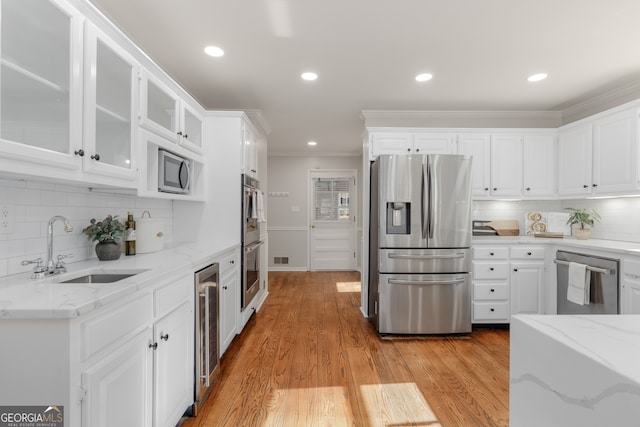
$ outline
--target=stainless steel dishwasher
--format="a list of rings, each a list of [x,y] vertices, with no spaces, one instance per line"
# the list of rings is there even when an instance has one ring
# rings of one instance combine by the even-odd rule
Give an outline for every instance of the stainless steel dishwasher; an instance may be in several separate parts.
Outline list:
[[[557,314],[619,314],[619,260],[615,259],[557,250],[555,262],[557,265]],[[591,300],[588,305],[581,305],[570,302],[567,298],[569,262],[574,262],[586,265],[591,274],[590,286]]]

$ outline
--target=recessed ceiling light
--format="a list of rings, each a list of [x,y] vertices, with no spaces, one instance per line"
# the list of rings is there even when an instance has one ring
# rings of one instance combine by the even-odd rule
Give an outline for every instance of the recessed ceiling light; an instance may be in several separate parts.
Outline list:
[[[315,141],[310,141],[306,143],[310,146],[316,146],[317,144],[317,142]]]
[[[215,46],[206,46],[204,50],[207,55],[215,57],[220,57],[224,55],[224,51],[220,48]]]
[[[547,78],[547,74],[545,73],[537,73],[539,74],[534,74],[528,77],[528,81],[531,82],[537,82],[543,80]]]
[[[317,79],[318,77],[318,75],[316,73],[312,72],[304,72],[303,74],[302,72],[301,78],[308,81],[312,81]]]
[[[433,74],[425,73],[421,73],[423,74],[418,74],[415,78],[415,80],[419,82],[423,82],[431,80],[433,76],[431,75]]]

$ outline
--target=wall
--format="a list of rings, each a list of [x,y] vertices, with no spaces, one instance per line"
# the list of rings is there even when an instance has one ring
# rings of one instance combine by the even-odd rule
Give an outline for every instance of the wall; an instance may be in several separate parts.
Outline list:
[[[520,223],[520,233],[525,234],[524,225],[526,211],[542,211],[563,212],[566,207],[595,209],[603,218],[593,229],[591,238],[630,242],[640,242],[640,219],[637,214],[640,210],[640,198],[631,197],[627,198],[595,199],[587,199],[548,201],[474,201],[473,218],[482,220],[503,219],[517,219]]]
[[[153,218],[163,219],[165,245],[172,241],[173,203],[168,200],[150,199],[131,196],[92,192],[88,188],[32,181],[0,179],[0,206],[9,210],[14,222],[13,231],[7,234],[0,234],[0,277],[32,270],[32,266],[20,266],[21,261],[34,259],[39,257],[46,261],[47,253],[47,223],[52,216],[62,215],[69,219],[74,229],[71,233],[64,233],[62,224],[57,221],[54,225],[54,259],[59,254],[73,254],[68,263],[76,262],[95,257],[94,244],[88,241],[82,231],[89,223],[90,218],[102,219],[108,215],[119,215],[126,221],[127,211],[133,211],[135,218],[139,218],[144,210],[149,210]]]
[[[267,197],[268,209],[267,213],[269,241],[268,251],[269,255],[269,270],[294,270],[305,271],[309,269],[308,248],[309,214],[308,206],[309,202],[308,187],[309,171],[313,169],[352,169],[357,171],[357,229],[356,248],[360,247],[362,223],[362,175],[361,158],[353,156],[328,157],[318,156],[299,157],[285,156],[269,156],[267,174],[269,178],[268,185],[265,194],[272,192],[285,192],[289,193],[288,197]],[[274,257],[289,257],[289,264],[285,266],[275,266],[273,261]],[[360,266],[360,251],[358,250],[357,266]]]

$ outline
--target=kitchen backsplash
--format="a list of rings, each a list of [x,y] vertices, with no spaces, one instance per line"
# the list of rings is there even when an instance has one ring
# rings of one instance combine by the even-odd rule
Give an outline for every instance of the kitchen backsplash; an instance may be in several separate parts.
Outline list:
[[[631,242],[640,242],[640,198],[628,198],[598,199],[588,199],[553,201],[474,201],[473,219],[482,220],[507,219],[517,219],[520,223],[520,234],[525,235],[525,213],[531,211],[562,212],[566,207],[595,209],[603,218],[593,229],[592,238]]]
[[[54,223],[54,258],[59,254],[72,254],[73,258],[66,261],[70,263],[95,258],[94,243],[88,241],[82,231],[92,218],[102,219],[109,214],[121,216],[122,222],[126,221],[127,211],[133,211],[135,218],[139,218],[144,210],[149,210],[154,218],[164,220],[164,244],[172,242],[173,205],[172,201],[90,191],[87,187],[6,179],[0,179],[0,209],[8,208],[13,224],[11,233],[0,233],[0,277],[31,270],[32,266],[22,266],[21,261],[34,259],[40,257],[46,260],[47,244],[47,223],[52,216],[62,215],[69,219],[74,229],[71,233],[64,233],[62,223],[58,222]]]

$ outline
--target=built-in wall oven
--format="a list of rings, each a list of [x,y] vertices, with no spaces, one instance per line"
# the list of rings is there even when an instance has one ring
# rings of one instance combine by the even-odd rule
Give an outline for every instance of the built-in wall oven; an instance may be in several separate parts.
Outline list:
[[[195,351],[195,396],[192,415],[196,416],[204,403],[217,379],[219,372],[219,335],[218,331],[219,319],[218,303],[219,297],[219,263],[214,263],[200,270],[195,273]]]
[[[242,279],[241,310],[245,310],[251,301],[259,291],[261,275],[260,270],[260,248],[263,243],[260,239],[260,231],[259,210],[260,198],[259,181],[244,174],[242,176],[242,215],[243,213],[241,235],[243,248],[241,261],[243,274]]]

